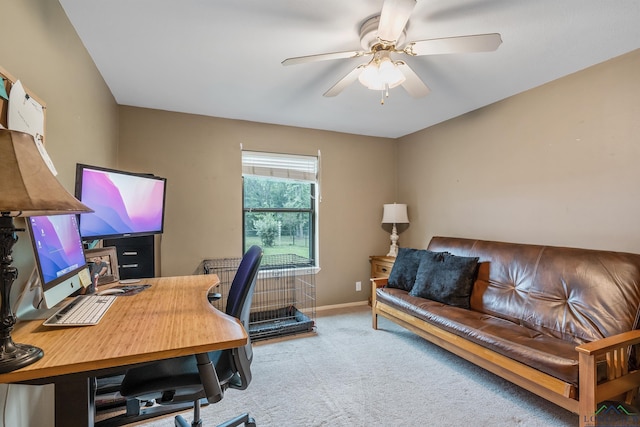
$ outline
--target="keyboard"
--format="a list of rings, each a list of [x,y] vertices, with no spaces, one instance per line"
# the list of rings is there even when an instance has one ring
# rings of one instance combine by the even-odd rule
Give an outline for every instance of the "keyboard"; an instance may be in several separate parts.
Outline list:
[[[83,295],[75,298],[67,305],[59,310],[44,322],[44,326],[75,326],[96,325],[104,315],[116,299],[116,295],[105,295],[101,296],[95,295]]]

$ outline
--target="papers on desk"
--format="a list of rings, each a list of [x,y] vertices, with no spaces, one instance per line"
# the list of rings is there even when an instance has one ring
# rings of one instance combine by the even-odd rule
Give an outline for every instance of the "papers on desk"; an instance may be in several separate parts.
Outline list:
[[[135,295],[143,291],[151,286],[152,285],[146,284],[141,284],[139,285],[131,285],[119,286],[116,288],[123,290],[124,292],[120,294],[117,295],[121,296],[128,296]]]

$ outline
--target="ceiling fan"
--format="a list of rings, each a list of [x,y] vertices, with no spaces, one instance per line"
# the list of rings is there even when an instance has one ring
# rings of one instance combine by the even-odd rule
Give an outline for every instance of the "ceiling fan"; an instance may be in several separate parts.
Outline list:
[[[373,56],[369,62],[359,65],[323,94],[326,98],[336,96],[357,79],[368,89],[383,91],[382,104],[384,103],[384,91],[388,97],[388,89],[401,85],[414,98],[425,96],[430,92],[429,88],[408,65],[405,61],[391,59],[392,54],[415,56],[457,53],[484,52],[496,50],[502,42],[500,34],[496,33],[461,36],[415,41],[404,43],[407,22],[416,4],[416,0],[384,0],[381,14],[365,20],[360,29],[360,37],[363,50],[328,53],[290,58],[281,61],[284,66],[318,61]]]

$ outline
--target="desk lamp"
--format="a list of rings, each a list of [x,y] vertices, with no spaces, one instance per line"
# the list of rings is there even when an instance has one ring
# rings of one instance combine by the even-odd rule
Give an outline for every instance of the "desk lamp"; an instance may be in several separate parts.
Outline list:
[[[407,204],[400,204],[394,203],[392,204],[384,204],[384,207],[382,223],[386,224],[390,223],[393,224],[391,236],[391,241],[390,250],[387,256],[396,257],[398,252],[397,242],[399,238],[397,233],[396,224],[409,223],[407,212]]]
[[[26,344],[13,343],[11,335],[16,319],[10,307],[10,290],[19,273],[13,265],[12,248],[18,239],[16,232],[25,230],[15,228],[13,217],[24,217],[42,215],[69,214],[93,211],[72,196],[57,180],[46,164],[37,148],[34,138],[29,134],[0,128],[0,270],[1,278],[0,291],[1,315],[0,334],[0,373],[6,373],[26,366],[40,359],[45,354],[40,348]]]

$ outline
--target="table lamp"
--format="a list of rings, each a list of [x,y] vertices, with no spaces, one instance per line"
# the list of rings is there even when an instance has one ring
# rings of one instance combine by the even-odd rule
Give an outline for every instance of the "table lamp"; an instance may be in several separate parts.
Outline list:
[[[44,354],[40,348],[26,344],[14,343],[10,335],[17,320],[10,307],[10,290],[19,273],[13,265],[12,248],[18,239],[16,232],[25,230],[15,228],[13,217],[24,217],[42,215],[69,214],[93,211],[76,199],[60,184],[44,161],[32,136],[26,133],[4,129],[0,129],[0,271],[2,283],[0,285],[1,320],[0,329],[0,373],[6,373],[26,366],[39,360]]]
[[[407,212],[407,204],[400,204],[394,203],[392,204],[384,204],[384,208],[382,222],[384,224],[393,224],[391,236],[391,241],[390,250],[387,256],[396,257],[398,252],[397,242],[399,238],[397,233],[396,224],[409,223]]]

